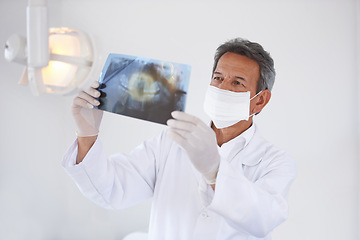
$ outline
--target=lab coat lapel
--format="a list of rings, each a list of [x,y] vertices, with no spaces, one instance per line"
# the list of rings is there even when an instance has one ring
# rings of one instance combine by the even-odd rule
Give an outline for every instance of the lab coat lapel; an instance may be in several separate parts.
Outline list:
[[[258,164],[261,160],[265,153],[267,147],[267,143],[261,136],[258,131],[255,131],[254,135],[253,136],[249,142],[244,148],[240,149],[238,149],[234,148],[234,150],[229,157],[229,159],[230,163],[233,159],[239,159],[242,163],[243,165],[250,166],[254,166]]]

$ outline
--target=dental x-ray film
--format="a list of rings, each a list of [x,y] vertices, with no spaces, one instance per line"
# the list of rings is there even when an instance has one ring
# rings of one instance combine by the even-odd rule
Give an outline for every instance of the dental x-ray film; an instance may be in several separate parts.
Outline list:
[[[150,121],[166,125],[166,121],[171,118],[171,112],[175,110],[184,111],[185,107],[187,92],[191,69],[189,65],[177,63],[169,62],[134,56],[115,54],[109,54],[99,79],[101,95],[99,98],[100,104],[97,109],[99,109],[127,116]]]

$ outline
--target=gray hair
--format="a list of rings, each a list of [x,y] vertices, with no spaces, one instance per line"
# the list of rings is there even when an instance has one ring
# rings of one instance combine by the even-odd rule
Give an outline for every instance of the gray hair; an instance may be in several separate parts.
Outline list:
[[[269,53],[265,51],[261,45],[257,43],[248,41],[248,40],[240,38],[236,38],[226,42],[218,47],[215,54],[214,61],[213,72],[214,74],[218,62],[222,55],[228,52],[234,53],[245,56],[257,62],[260,68],[260,77],[257,84],[257,92],[260,92],[262,90],[267,89],[271,91],[275,80],[275,75],[276,75],[274,67],[274,62]]]

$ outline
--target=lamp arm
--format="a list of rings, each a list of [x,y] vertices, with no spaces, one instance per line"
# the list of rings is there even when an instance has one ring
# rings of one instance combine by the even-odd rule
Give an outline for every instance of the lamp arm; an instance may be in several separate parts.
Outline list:
[[[48,23],[47,4],[45,0],[28,0],[27,13],[27,63],[28,67],[39,68],[44,67],[48,65],[49,57],[49,36]]]
[[[32,91],[34,95],[39,95],[46,90],[42,79],[41,68],[47,66],[49,61],[49,38],[48,23],[47,4],[47,0],[29,0],[27,8],[27,55],[28,77],[29,84]]]
[[[69,56],[56,54],[50,54],[50,60],[63,62],[68,63],[74,65],[88,67],[92,67],[93,62],[89,60],[87,60],[83,58],[73,56]]]

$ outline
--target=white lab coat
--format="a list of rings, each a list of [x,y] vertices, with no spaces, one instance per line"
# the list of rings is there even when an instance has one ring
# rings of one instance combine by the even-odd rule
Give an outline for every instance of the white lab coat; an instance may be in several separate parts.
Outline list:
[[[149,240],[210,240],[215,239],[222,240],[241,239],[252,240],[260,239],[271,240],[270,232],[288,217],[287,195],[291,184],[296,174],[295,162],[287,153],[276,148],[262,138],[254,125],[240,136],[222,145],[219,151],[222,159],[217,177],[215,193],[192,165],[184,149],[168,137],[165,131],[160,135],[146,141],[135,149],[129,154],[117,154],[108,158],[105,154],[100,140],[96,141],[81,164],[75,165],[75,161],[77,153],[77,142],[73,144],[64,156],[63,165],[68,173],[74,180],[83,194],[100,206],[111,209],[122,209],[152,197],[152,207],[149,231]]]

